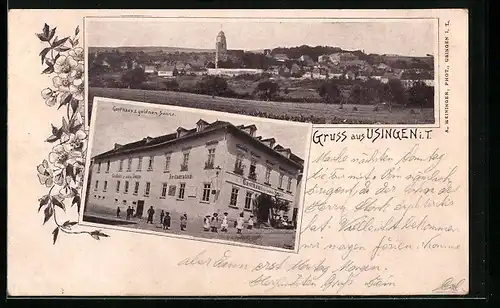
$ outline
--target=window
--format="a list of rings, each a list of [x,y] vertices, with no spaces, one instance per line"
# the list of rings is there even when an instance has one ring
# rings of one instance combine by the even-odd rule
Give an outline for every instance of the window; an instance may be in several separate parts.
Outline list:
[[[183,198],[184,200],[185,188],[185,183],[180,183],[179,187],[179,191],[178,198],[182,200]]]
[[[147,196],[151,195],[150,194],[151,183],[150,182],[146,182],[145,193],[144,195]]]
[[[119,165],[119,171],[118,169],[119,172],[123,171],[123,160],[124,159],[120,160]]]
[[[120,190],[120,186],[121,182],[118,180],[116,183],[116,192],[119,192]]]
[[[215,148],[210,148],[212,149],[208,149],[208,154],[207,161],[205,165],[205,169],[213,169],[214,165],[215,157]]]
[[[109,173],[110,169],[110,160],[108,160],[107,163],[106,169],[106,173]]]
[[[202,201],[204,201],[209,202],[210,200],[211,184],[209,183],[205,183],[203,189]]]
[[[101,169],[101,162],[98,162],[98,166],[97,173],[100,173]]]
[[[245,204],[244,209],[249,210],[251,210],[252,201],[252,197],[253,193],[247,191],[245,200]]]
[[[279,180],[278,188],[282,189],[283,182],[283,178],[284,176],[285,175],[281,174],[280,173]]]
[[[129,189],[129,181],[125,181],[124,193],[127,194]]]
[[[103,190],[105,193],[107,190],[107,181],[104,181],[104,185]]]
[[[181,166],[181,171],[187,171],[188,169],[189,156],[189,152],[184,152],[183,155],[183,162]]]
[[[152,171],[153,169],[154,156],[150,156],[149,159],[148,167],[148,171]]]
[[[169,171],[171,159],[171,154],[165,154],[165,170],[163,171],[167,172]]]
[[[143,158],[141,157],[139,157],[138,160],[137,171],[142,171],[142,162]]]
[[[291,191],[292,179],[290,176],[288,179],[287,187],[287,191]]]
[[[133,194],[136,195],[138,194],[140,184],[139,182],[135,182],[135,185]]]
[[[270,182],[271,168],[268,166],[267,165],[265,176],[265,182],[266,184],[270,184]]]
[[[230,206],[237,207],[237,201],[239,189],[235,187],[233,187],[231,193],[230,202]]]
[[[176,191],[176,187],[175,185],[171,185],[170,184],[169,189],[168,195],[171,196],[175,196]]]
[[[100,181],[96,180],[95,185],[95,190],[99,189],[98,188],[98,182]]]
[[[130,158],[128,159],[127,172],[130,172],[132,167],[132,158]]]
[[[255,180],[256,180],[257,175],[256,174],[256,166],[257,162],[254,158],[253,160],[252,158],[249,170],[249,178]]]
[[[237,154],[235,165],[235,167],[234,172],[240,175],[243,175],[243,161],[244,155],[242,154]]]
[[[167,183],[163,183],[162,186],[161,197],[164,198],[166,197],[167,193],[168,186]]]

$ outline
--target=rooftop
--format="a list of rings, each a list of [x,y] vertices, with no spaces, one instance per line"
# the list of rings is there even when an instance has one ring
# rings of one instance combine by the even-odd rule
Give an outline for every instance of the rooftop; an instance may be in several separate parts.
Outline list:
[[[116,155],[125,154],[169,145],[184,140],[199,136],[222,129],[227,129],[227,131],[246,139],[254,145],[276,157],[284,160],[296,167],[302,169],[305,160],[290,152],[289,158],[279,151],[283,147],[273,148],[273,143],[267,144],[270,140],[275,141],[274,138],[269,138],[263,139],[259,136],[254,138],[254,133],[256,129],[256,125],[242,125],[236,126],[229,122],[219,120],[209,123],[201,119],[195,123],[204,123],[202,130],[196,128],[188,129],[181,127],[177,128],[176,132],[156,137],[152,137],[148,136],[140,140],[123,145],[115,144],[114,149],[102,153],[93,157],[93,159],[98,159],[112,157]],[[184,133],[179,134],[180,130]]]

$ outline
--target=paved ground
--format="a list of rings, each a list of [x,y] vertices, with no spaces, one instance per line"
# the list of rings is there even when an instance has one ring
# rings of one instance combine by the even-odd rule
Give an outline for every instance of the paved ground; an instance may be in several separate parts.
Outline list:
[[[176,215],[172,215],[171,226],[171,230],[163,230],[159,220],[159,216],[155,215],[154,224],[147,224],[145,218],[133,218],[130,220],[125,220],[125,214],[121,214],[120,218],[115,217],[117,216],[101,213],[97,214],[91,213],[85,213],[83,220],[89,222],[130,228],[135,229],[147,230],[165,233],[187,235],[196,237],[225,240],[262,246],[269,246],[288,249],[294,248],[296,230],[274,229],[251,229],[253,230],[244,229],[241,234],[237,234],[235,228],[230,224],[228,232],[224,233],[220,232],[216,233],[203,231],[203,224],[202,219],[196,219],[192,218],[188,220],[187,230],[183,231],[180,230],[180,216]]]

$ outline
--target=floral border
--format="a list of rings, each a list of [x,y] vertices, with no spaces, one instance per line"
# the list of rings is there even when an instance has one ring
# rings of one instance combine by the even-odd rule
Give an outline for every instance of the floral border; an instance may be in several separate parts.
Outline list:
[[[56,34],[56,27],[52,28],[46,23],[40,33],[35,33],[41,42],[48,45],[43,48],[39,54],[43,69],[42,74],[52,75],[52,86],[42,89],[41,94],[47,106],[52,107],[57,105],[57,110],[65,109],[66,114],[62,116],[62,123],[60,127],[51,123],[51,135],[44,141],[54,144],[52,150],[37,168],[38,178],[41,184],[50,190],[39,199],[38,213],[43,209],[44,217],[43,225],[52,219],[56,226],[52,233],[54,245],[56,242],[60,231],[66,234],[88,234],[98,241],[102,237],[110,237],[99,230],[89,231],[83,231],[73,230],[79,222],[67,220],[62,223],[58,221],[56,213],[61,210],[66,212],[68,203],[72,209],[76,205],[78,216],[80,215],[81,195],[84,180],[85,162],[88,140],[88,132],[85,128],[84,121],[84,49],[79,46],[78,36],[80,32],[79,26],[74,30],[74,35],[60,38]]]

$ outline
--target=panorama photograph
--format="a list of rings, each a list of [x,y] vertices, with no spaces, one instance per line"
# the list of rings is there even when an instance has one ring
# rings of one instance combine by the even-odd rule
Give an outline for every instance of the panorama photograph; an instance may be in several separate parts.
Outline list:
[[[85,18],[85,32],[87,60],[89,117],[94,97],[107,97],[149,103],[172,105],[275,119],[323,124],[434,124],[436,120],[435,88],[436,84],[435,68],[437,25],[436,19],[414,19],[354,21],[321,20],[308,22],[288,20],[284,21],[223,19],[204,21],[162,18],[97,18]]]

